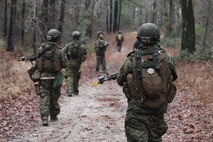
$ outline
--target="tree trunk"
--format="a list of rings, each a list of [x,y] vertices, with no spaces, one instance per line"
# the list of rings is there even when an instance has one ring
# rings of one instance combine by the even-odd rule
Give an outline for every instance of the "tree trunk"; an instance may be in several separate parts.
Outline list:
[[[22,19],[21,23],[22,21],[21,25],[22,23],[21,36],[21,43],[22,47],[24,47],[24,43],[25,39],[24,41],[25,37],[25,33],[24,35],[25,31],[25,27],[24,23],[25,19],[25,13],[26,5],[25,0],[22,0]]]
[[[205,32],[204,36],[203,45],[206,46],[206,41],[208,33],[209,21],[209,20],[211,13],[211,0],[208,1],[208,5],[207,16],[205,26]]]
[[[182,35],[181,46],[181,50],[186,50],[187,48],[189,52],[192,53],[195,51],[195,25],[194,16],[192,0],[181,0],[181,4],[182,20]]]
[[[170,11],[169,24],[169,32],[172,33],[173,31],[173,29],[175,21],[175,14],[174,16],[175,9],[174,0],[170,0]]]
[[[59,21],[58,25],[58,29],[62,34],[63,30],[64,18],[65,14],[65,10],[66,0],[61,0],[60,13]]]
[[[63,28],[64,22],[65,10],[66,0],[61,0],[60,13],[59,21],[58,25],[58,29],[63,35]],[[61,38],[59,41],[59,45],[61,42]]]
[[[107,1],[107,4],[106,8],[107,6],[106,11],[106,29],[108,34],[109,32],[109,3]]]
[[[157,10],[156,9],[157,5],[156,0],[154,0],[153,3],[153,9],[152,22],[153,23],[158,24],[156,23],[157,19]]]
[[[37,0],[33,0],[33,20],[34,26],[32,32],[33,30],[33,40],[32,47],[34,55],[36,55],[37,51],[36,50],[36,44],[37,36],[36,31],[37,19],[36,21],[37,15]]]
[[[118,0],[115,0],[114,5],[114,19],[113,28],[113,32],[116,32],[117,31],[117,27],[118,15]]]
[[[42,7],[41,16],[41,20],[40,27],[42,34],[42,38],[41,36],[43,43],[45,41],[46,37],[45,38],[46,33],[49,29],[47,22],[48,24],[48,0],[43,0]]]
[[[118,30],[120,30],[120,24],[121,18],[122,4],[122,0],[119,0],[119,10],[118,23],[118,28],[117,26]]]
[[[6,51],[13,51],[14,49],[14,42],[13,44],[14,40],[14,29],[16,16],[16,12],[17,0],[12,0],[11,2],[10,13],[10,17],[9,28],[7,42],[7,47]]]
[[[4,39],[6,39],[7,33],[7,7],[8,3],[7,0],[5,0],[4,11],[4,24],[3,28],[4,26],[4,31],[3,35]]]
[[[48,28],[50,29],[55,28],[56,16],[56,15],[55,0],[50,0],[49,6],[50,4],[49,12],[49,16],[48,14],[49,20],[48,21],[49,23]]]
[[[112,20],[112,13],[113,5],[112,0],[110,0],[110,8],[109,13],[110,11],[110,16],[109,21],[110,19],[109,25],[110,23],[109,30],[111,33],[112,31],[112,23],[113,25]]]

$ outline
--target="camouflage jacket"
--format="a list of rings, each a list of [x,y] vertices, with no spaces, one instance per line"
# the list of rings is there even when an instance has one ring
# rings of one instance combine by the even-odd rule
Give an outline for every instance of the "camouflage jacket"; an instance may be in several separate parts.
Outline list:
[[[124,41],[124,37],[120,34],[118,34],[118,36],[117,34],[115,38],[116,42],[118,42],[122,43]]]
[[[80,66],[86,59],[87,52],[85,47],[83,43],[82,42],[78,40],[75,40],[65,45],[65,47],[63,49],[63,54],[65,57],[67,61],[67,63],[66,61],[68,67],[71,66]]]
[[[100,39],[100,38],[96,40],[95,45],[95,49],[96,55],[98,55],[103,56],[106,50],[106,47],[109,45],[108,42],[103,39]]]

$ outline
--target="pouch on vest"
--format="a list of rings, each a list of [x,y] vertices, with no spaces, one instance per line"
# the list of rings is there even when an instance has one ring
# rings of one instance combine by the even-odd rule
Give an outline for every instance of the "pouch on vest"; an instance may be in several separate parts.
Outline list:
[[[32,81],[35,82],[39,81],[40,77],[40,73],[37,68],[36,66],[32,66],[28,71],[28,73]]]
[[[56,47],[53,47],[45,51],[43,52],[45,53],[41,54],[41,55],[37,61],[38,70],[41,72],[47,72],[51,73],[60,72],[62,69],[61,58],[61,54],[62,54],[60,49]]]
[[[177,90],[176,85],[173,83],[171,83],[171,86],[169,88],[166,98],[167,98],[167,102],[170,103],[172,102],[176,94]]]
[[[53,88],[58,89],[59,87],[60,89],[63,83],[63,79],[64,77],[63,73],[60,72],[56,74],[53,84]]]

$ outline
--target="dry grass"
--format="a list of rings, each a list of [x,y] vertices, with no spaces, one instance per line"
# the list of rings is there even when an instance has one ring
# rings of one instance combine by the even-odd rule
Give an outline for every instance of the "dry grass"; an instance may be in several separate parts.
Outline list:
[[[212,85],[213,83],[213,77],[212,79],[213,73],[213,67],[212,63],[208,62],[188,62],[181,61],[177,63],[179,64],[178,65],[177,69],[179,78],[178,77],[177,83],[179,90],[184,91],[189,91],[193,93],[197,99],[203,100],[204,102],[209,103],[213,103],[213,98],[211,94],[213,91]]]

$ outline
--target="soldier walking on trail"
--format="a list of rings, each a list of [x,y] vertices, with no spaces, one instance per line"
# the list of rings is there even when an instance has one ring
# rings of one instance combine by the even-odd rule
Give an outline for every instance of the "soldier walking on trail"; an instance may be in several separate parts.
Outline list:
[[[118,36],[117,34],[115,39],[117,43],[117,51],[120,52],[121,52],[122,44],[124,40],[124,38],[121,32],[121,31],[118,32]]]
[[[54,29],[52,29],[48,31],[47,36],[47,41],[46,43],[41,45],[39,49],[38,54],[36,57],[37,59],[34,68],[36,67],[38,71],[37,73],[37,71],[31,76],[38,76],[39,71],[39,78],[40,98],[40,112],[43,126],[48,126],[48,118],[50,115],[50,121],[57,121],[58,119],[57,115],[60,113],[60,107],[58,101],[59,98],[61,93],[60,94],[60,89],[62,85],[63,79],[63,75],[61,72],[62,68],[66,67],[65,66],[65,61],[62,55],[61,47],[57,44],[57,43],[61,36],[61,34],[58,30]]]
[[[80,72],[82,61],[83,63],[86,59],[86,55],[87,55],[86,49],[83,42],[80,40],[81,36],[80,32],[78,31],[74,31],[72,34],[72,42],[68,43],[65,47],[64,46],[63,53],[67,59],[67,65],[66,69],[65,76],[67,80],[67,88],[68,96],[77,95],[78,95],[79,91],[78,89],[79,85],[79,81],[81,76],[81,70]]]
[[[105,73],[106,69],[106,66],[105,53],[107,46],[109,45],[107,41],[104,40],[103,36],[103,32],[101,31],[99,31],[97,36],[98,36],[96,41],[95,44],[96,59],[97,61],[96,66],[96,70],[98,73],[100,65],[102,66],[102,69]]]
[[[174,63],[172,58],[167,55],[166,51],[159,46],[160,37],[160,33],[158,28],[155,24],[151,23],[144,23],[140,28],[137,36],[137,40],[139,44],[134,44],[141,47],[136,47],[137,50],[135,50],[128,54],[127,58],[122,67],[117,77],[117,81],[119,85],[123,86],[123,90],[128,100],[128,106],[126,114],[125,123],[125,131],[128,142],[162,142],[162,137],[166,132],[168,127],[164,119],[164,114],[167,110],[168,103],[171,103],[176,93],[176,88],[174,83],[173,85],[173,81],[177,79]]]

